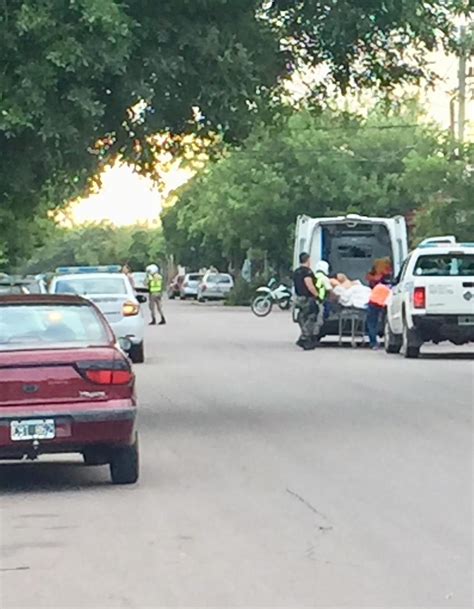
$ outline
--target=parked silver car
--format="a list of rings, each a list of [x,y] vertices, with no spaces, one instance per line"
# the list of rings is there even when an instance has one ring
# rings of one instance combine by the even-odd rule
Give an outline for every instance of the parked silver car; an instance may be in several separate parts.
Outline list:
[[[187,298],[197,298],[199,285],[203,279],[204,275],[197,273],[189,273],[185,275],[185,276],[180,286],[180,297],[183,301]]]
[[[204,302],[208,300],[221,300],[226,298],[235,285],[231,275],[224,273],[207,273],[203,278],[198,288],[197,297],[199,302]]]

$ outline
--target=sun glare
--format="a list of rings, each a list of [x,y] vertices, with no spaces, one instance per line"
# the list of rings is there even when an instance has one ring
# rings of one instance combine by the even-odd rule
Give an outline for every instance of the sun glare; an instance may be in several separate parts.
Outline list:
[[[118,164],[106,169],[102,175],[102,186],[99,192],[91,195],[74,203],[70,210],[70,216],[74,223],[96,222],[107,221],[119,226],[141,223],[153,224],[158,222],[162,207],[163,197],[186,182],[192,176],[189,170],[175,168],[168,173],[165,180],[166,183],[164,193],[155,188],[152,181],[134,172],[132,168],[122,164]]]

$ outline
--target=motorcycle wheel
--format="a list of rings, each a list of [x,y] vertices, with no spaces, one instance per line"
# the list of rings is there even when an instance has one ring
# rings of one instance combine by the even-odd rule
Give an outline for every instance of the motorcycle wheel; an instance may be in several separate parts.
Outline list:
[[[290,309],[291,303],[291,297],[286,297],[288,298],[284,298],[278,301],[278,305],[281,310],[286,311]]]
[[[257,296],[253,301],[251,307],[253,313],[258,317],[265,317],[271,312],[273,304],[272,300],[267,296]]]

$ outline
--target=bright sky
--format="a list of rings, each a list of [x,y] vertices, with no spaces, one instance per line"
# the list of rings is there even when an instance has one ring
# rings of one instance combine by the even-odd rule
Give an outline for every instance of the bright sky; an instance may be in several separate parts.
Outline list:
[[[185,183],[190,178],[190,172],[182,169],[174,169],[169,173],[164,194],[160,193],[153,185],[152,181],[136,173],[128,166],[118,164],[105,170],[102,176],[102,187],[99,192],[79,201],[74,207],[72,214],[75,222],[79,223],[88,222],[96,222],[107,220],[119,226],[137,223],[153,223],[157,222],[162,206],[162,197],[167,195],[171,191]]]

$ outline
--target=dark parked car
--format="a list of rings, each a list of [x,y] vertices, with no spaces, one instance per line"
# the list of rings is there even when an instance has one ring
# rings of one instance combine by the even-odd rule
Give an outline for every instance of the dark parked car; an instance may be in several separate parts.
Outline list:
[[[118,344],[108,323],[94,304],[78,296],[54,295],[12,295],[0,297],[0,459],[35,458],[42,453],[82,453],[85,463],[89,465],[109,464],[113,483],[119,484],[135,483],[139,475],[137,431],[135,426],[136,412],[135,380],[130,362]]]

